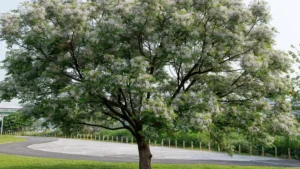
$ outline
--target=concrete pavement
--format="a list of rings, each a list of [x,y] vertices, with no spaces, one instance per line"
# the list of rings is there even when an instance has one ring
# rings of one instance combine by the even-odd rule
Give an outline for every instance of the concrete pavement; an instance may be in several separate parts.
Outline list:
[[[70,139],[58,139],[58,140],[46,143],[30,145],[28,148],[41,151],[58,153],[71,154],[92,156],[101,157],[125,157],[134,159],[138,159],[138,150],[136,144],[129,144],[95,141],[78,140]],[[268,160],[277,161],[280,160],[276,158],[262,157],[257,156],[235,155],[232,157],[227,154],[228,153],[211,152],[195,150],[178,149],[174,148],[159,147],[151,146],[151,152],[153,155],[153,159],[162,160],[168,159],[181,160],[211,160],[234,161],[263,161]]]
[[[28,141],[24,142],[6,144],[0,145],[0,153],[21,155],[26,156],[57,158],[82,160],[108,161],[113,162],[138,162],[138,155],[137,146],[134,144],[127,144],[92,141],[81,140],[48,138],[36,137],[28,137]],[[288,160],[264,157],[237,155],[231,157],[225,153],[211,152],[192,150],[177,149],[173,148],[155,147],[151,146],[151,151],[153,155],[153,163],[169,163],[192,164],[200,163],[209,164],[236,165],[266,166],[277,166],[300,167],[300,162],[295,160]]]

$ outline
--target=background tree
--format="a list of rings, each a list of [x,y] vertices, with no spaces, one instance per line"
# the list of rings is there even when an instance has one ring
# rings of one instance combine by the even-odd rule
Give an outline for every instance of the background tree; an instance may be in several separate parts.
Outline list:
[[[230,131],[247,132],[249,139],[258,138],[269,144],[273,141],[273,133],[290,132],[289,126],[294,126],[294,120],[290,114],[290,107],[285,101],[284,97],[291,89],[290,79],[286,75],[290,71],[292,59],[281,51],[273,49],[275,29],[269,25],[270,17],[266,2],[254,2],[247,6],[240,0],[167,0],[94,0],[86,2],[75,0],[36,0],[24,3],[18,9],[2,16],[0,38],[6,41],[8,48],[7,55],[2,67],[7,70],[7,76],[0,86],[0,94],[2,101],[18,97],[25,106],[24,111],[31,113],[37,117],[44,117],[60,125],[83,125],[96,126],[113,130],[128,129],[137,140],[141,169],[151,169],[151,154],[147,140],[163,133],[171,133],[190,130],[209,131],[225,147],[230,148],[229,142],[222,142]],[[272,111],[265,97],[276,101],[276,111]]]
[[[9,132],[7,131],[15,132],[19,132],[25,130],[31,130],[32,126],[33,122],[34,124],[34,119],[31,117],[26,117],[23,113],[19,112],[17,112],[5,117],[5,120],[3,125],[4,131]],[[1,124],[2,120],[0,123]]]
[[[293,89],[291,93],[291,101],[292,109],[295,113],[296,118],[299,123],[300,121],[300,90],[299,92],[300,77],[298,76],[293,79],[294,83],[294,85]]]

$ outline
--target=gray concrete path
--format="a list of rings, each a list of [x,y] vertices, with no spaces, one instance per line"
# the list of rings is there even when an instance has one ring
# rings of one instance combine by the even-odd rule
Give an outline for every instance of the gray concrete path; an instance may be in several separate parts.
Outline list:
[[[32,137],[27,137],[29,141],[23,142],[6,144],[0,145],[0,153],[21,155],[26,156],[57,158],[81,160],[94,160],[99,161],[122,162],[137,162],[138,160],[137,146],[133,144],[127,144],[93,141],[79,140]],[[169,163],[192,164],[200,163],[211,164],[234,165],[268,166],[277,166],[300,167],[300,161],[292,160],[286,160],[273,158],[252,156],[236,155],[232,157],[228,156],[226,153],[210,152],[194,150],[188,150],[171,148],[157,147],[151,147],[151,151],[153,155],[153,163]]]

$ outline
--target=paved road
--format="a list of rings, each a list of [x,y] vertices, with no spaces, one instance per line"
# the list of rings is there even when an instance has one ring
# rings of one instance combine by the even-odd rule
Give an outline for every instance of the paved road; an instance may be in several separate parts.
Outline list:
[[[65,139],[46,138],[38,137],[27,137],[28,141],[24,142],[5,144],[0,145],[0,153],[21,155],[22,156],[30,156],[52,158],[72,159],[79,160],[109,161],[110,162],[138,162],[137,150],[135,145],[127,144],[111,143],[95,141],[88,141]],[[152,147],[151,150],[154,156],[152,161],[155,163],[161,163],[194,164],[198,163],[207,164],[236,165],[266,166],[277,166],[296,167],[300,167],[300,161],[292,160],[286,160],[278,159],[236,155],[232,158],[227,155],[228,154],[222,153],[186,150],[170,148]]]

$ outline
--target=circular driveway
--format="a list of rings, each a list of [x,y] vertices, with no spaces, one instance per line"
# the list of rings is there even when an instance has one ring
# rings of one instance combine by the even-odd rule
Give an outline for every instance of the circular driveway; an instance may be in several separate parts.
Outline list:
[[[37,137],[27,137],[28,141],[23,142],[6,144],[0,145],[0,153],[21,155],[26,156],[46,157],[55,158],[83,160],[109,161],[112,162],[138,162],[138,152],[136,144],[126,144],[84,140],[64,139],[47,138]],[[170,163],[193,164],[199,163],[212,164],[235,165],[267,166],[279,166],[300,167],[300,162],[295,160],[287,160],[274,158],[242,155],[235,155],[232,157],[225,153],[201,151],[197,150],[189,150],[151,146],[151,151],[153,155],[153,163]]]
[[[41,151],[58,153],[71,154],[91,156],[100,157],[124,157],[134,159],[138,159],[138,152],[137,145],[133,144],[127,144],[107,142],[95,141],[78,140],[70,139],[58,139],[58,140],[46,143],[39,144],[35,144],[28,146],[28,148]],[[153,155],[153,159],[160,160],[170,159],[177,160],[212,160],[235,161],[264,161],[268,160],[277,161],[279,160],[275,158],[261,157],[255,156],[235,155],[232,157],[225,153],[213,152],[194,150],[177,149],[173,148],[159,147],[151,146],[151,152]]]

